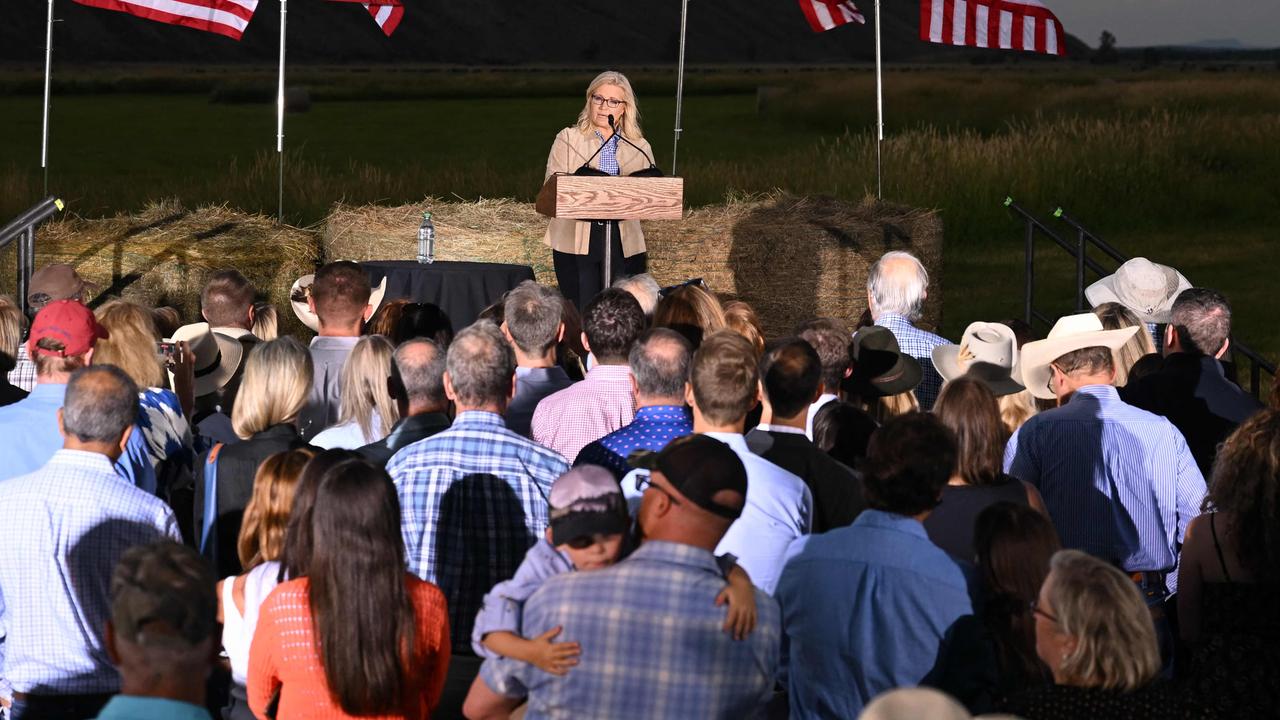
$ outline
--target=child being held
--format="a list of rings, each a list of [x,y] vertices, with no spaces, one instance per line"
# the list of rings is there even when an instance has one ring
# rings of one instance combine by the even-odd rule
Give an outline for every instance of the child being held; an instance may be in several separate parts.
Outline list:
[[[611,472],[598,466],[586,465],[573,468],[554,482],[550,494],[550,523],[545,538],[532,545],[512,579],[496,584],[485,597],[472,632],[472,646],[481,657],[502,656],[526,662],[552,674],[563,675],[577,663],[581,650],[577,642],[553,642],[563,628],[555,627],[535,638],[525,638],[521,633],[523,603],[550,577],[567,572],[601,570],[621,560],[630,519],[620,486]],[[724,629],[741,640],[755,628],[756,612],[753,583],[730,555],[718,559],[729,583],[716,598],[716,605],[729,604]]]

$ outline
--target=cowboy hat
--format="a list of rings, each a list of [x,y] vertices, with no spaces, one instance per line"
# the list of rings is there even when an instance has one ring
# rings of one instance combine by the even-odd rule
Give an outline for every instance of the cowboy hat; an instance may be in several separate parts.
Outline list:
[[[294,282],[290,291],[290,303],[295,314],[303,324],[313,331],[318,333],[320,329],[319,317],[311,310],[308,301],[311,288],[316,274],[312,273],[301,277]],[[378,286],[372,288],[369,300],[369,304],[372,309],[371,314],[377,311],[385,296],[387,280],[385,275]]]
[[[1122,264],[1114,274],[1103,278],[1086,288],[1085,295],[1093,307],[1110,302],[1116,302],[1131,310],[1143,321],[1149,323],[1169,323],[1171,309],[1175,299],[1182,291],[1193,287],[1186,277],[1172,267],[1153,263],[1144,257],[1136,257]]]
[[[194,364],[194,396],[199,397],[211,394],[225,386],[232,380],[240,367],[244,356],[244,346],[239,340],[212,331],[208,323],[203,322],[180,326],[169,340],[176,342],[185,341],[195,357]]]
[[[1048,388],[1049,379],[1052,375],[1051,364],[1060,357],[1073,351],[1096,346],[1109,348],[1113,354],[1141,329],[1137,326],[1113,330],[1105,330],[1099,318],[1091,312],[1061,317],[1044,340],[1029,342],[1022,347],[1020,360],[1023,384],[1037,399],[1055,399],[1057,395]]]
[[[902,353],[896,338],[889,329],[874,325],[859,329],[854,335],[850,349],[853,365],[852,372],[846,382],[852,392],[864,398],[898,395],[914,389],[922,380],[922,368],[917,360]]]
[[[935,368],[946,382],[964,375],[980,381],[988,386],[996,396],[1013,394],[1024,389],[1017,379],[1018,352],[1017,339],[1012,329],[1005,325],[996,323],[976,322],[967,326],[959,345],[940,345],[933,348],[932,357]]]

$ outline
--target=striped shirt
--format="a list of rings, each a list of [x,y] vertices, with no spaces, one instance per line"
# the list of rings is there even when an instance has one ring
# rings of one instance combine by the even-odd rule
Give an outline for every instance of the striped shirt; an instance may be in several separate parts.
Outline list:
[[[409,571],[440,586],[448,600],[449,617],[456,651],[470,655],[469,638],[484,596],[496,583],[513,577],[530,546],[543,536],[548,524],[548,497],[552,482],[570,468],[562,457],[507,429],[500,415],[475,410],[460,412],[451,427],[395,453],[386,468],[396,485],[402,509],[402,528]]]
[[[1167,571],[1169,589],[1175,591],[1178,550],[1189,522],[1198,515],[1206,490],[1206,484],[1181,433],[1166,419],[1122,402],[1113,386],[1093,385],[1078,389],[1066,405],[1033,416],[1011,438],[1005,451],[1005,472],[1037,486],[1065,547],[1083,550],[1128,571]]]
[[[528,697],[527,719],[556,717],[625,719],[632,718],[754,718],[771,695],[780,654],[780,616],[776,601],[757,589],[755,596],[759,615],[756,629],[745,640],[735,640],[723,630],[726,608],[715,605],[715,597],[725,586],[725,578],[711,551],[687,545],[650,540],[617,565],[599,571],[563,573],[550,578],[526,603],[522,620],[525,637],[533,637],[559,625],[564,630],[556,640],[581,643],[581,663],[564,676],[553,676],[525,663],[502,657],[485,660],[480,676],[493,691],[508,697]]]
[[[4,674],[16,692],[56,695],[117,692],[120,677],[107,656],[102,632],[110,613],[109,583],[117,562],[128,548],[167,538],[182,541],[174,515],[162,501],[120,476],[106,455],[62,448],[37,472],[0,482],[0,503],[5,515],[5,551],[0,554],[0,592],[3,598]]]
[[[886,314],[875,319],[875,324],[889,329],[894,335],[902,352],[918,361],[922,370],[922,379],[915,391],[922,410],[930,410],[942,388],[943,379],[933,365],[932,351],[935,346],[950,344],[948,340],[930,332],[917,328],[902,315]]]

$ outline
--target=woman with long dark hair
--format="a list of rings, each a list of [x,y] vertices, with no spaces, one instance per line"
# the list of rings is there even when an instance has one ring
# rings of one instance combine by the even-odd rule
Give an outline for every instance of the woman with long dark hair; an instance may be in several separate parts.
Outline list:
[[[280,584],[263,604],[250,653],[249,700],[255,715],[267,717],[274,702],[278,718],[427,718],[440,697],[449,660],[450,646],[445,598],[439,588],[406,572],[403,544],[399,529],[400,508],[394,486],[384,471],[358,458],[333,463],[318,479],[309,518],[311,545],[304,567],[305,576]]]

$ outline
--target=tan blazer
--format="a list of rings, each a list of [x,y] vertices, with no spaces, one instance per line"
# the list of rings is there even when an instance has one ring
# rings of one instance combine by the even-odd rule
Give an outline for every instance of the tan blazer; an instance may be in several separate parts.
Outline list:
[[[602,143],[594,131],[582,132],[574,125],[561,130],[556,137],[549,154],[544,182],[556,173],[573,173],[599,149]],[[590,222],[552,218],[543,241],[555,251],[584,255],[589,252]],[[619,223],[623,255],[629,257],[646,251],[643,233],[639,221],[630,220]],[[616,153],[621,175],[648,168],[649,162],[638,150],[619,140]],[[653,153],[648,140],[632,140],[651,157]],[[598,154],[591,162],[591,167],[598,168],[599,158]]]

